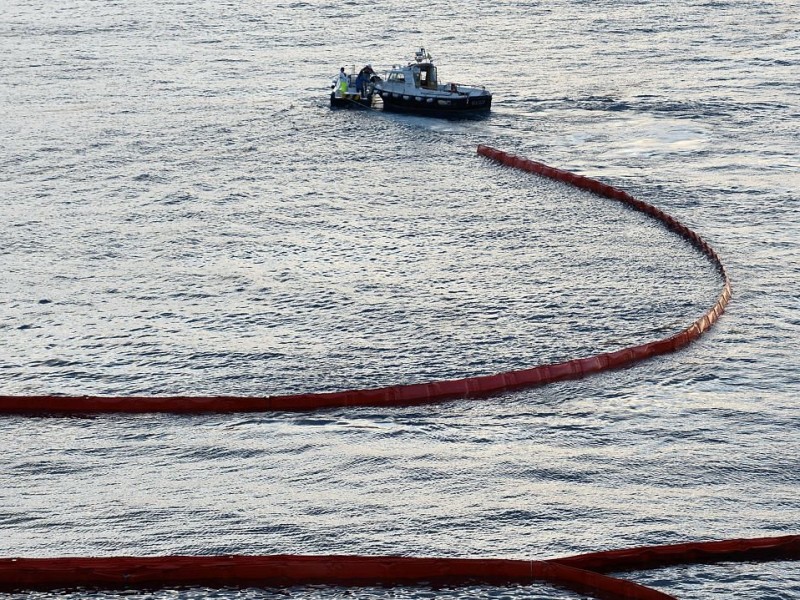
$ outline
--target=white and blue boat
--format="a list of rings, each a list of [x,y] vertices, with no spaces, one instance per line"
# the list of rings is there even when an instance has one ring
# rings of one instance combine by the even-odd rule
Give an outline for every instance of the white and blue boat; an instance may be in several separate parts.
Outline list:
[[[426,114],[461,114],[485,112],[491,110],[492,94],[482,86],[470,86],[457,83],[441,83],[431,55],[422,47],[415,55],[415,60],[404,66],[395,66],[386,73],[384,78],[380,79],[374,83],[374,91],[382,100],[384,110]]]

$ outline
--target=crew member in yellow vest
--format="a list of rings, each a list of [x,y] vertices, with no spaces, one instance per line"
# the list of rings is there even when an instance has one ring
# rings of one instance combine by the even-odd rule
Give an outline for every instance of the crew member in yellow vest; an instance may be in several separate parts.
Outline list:
[[[348,78],[345,72],[345,68],[341,67],[338,77],[337,90],[340,96],[345,96],[347,92],[348,86]]]

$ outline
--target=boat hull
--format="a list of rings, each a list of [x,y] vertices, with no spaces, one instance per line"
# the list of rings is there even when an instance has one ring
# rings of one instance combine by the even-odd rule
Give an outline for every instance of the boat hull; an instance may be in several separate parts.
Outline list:
[[[379,89],[378,93],[383,101],[383,109],[389,111],[428,114],[467,114],[488,112],[491,108],[492,98],[491,94],[484,94],[476,96],[461,95],[455,96],[441,97],[414,95],[406,95]]]
[[[330,93],[330,104],[331,108],[367,109],[372,107],[373,97],[370,95],[364,98],[354,95],[338,96],[334,93]]]

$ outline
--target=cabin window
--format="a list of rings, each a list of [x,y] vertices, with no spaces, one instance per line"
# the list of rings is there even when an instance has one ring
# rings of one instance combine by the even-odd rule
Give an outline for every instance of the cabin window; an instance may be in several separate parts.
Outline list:
[[[389,74],[388,81],[390,81],[404,83],[405,81],[405,77],[403,73],[398,72],[394,72]]]

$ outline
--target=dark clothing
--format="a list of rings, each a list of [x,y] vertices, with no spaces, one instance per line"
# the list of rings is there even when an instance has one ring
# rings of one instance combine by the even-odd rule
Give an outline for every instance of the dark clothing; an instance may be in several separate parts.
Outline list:
[[[370,77],[374,74],[374,70],[368,65],[359,71],[356,81],[356,89],[358,90],[362,97],[366,97],[368,95],[367,92],[368,82],[370,81]]]

